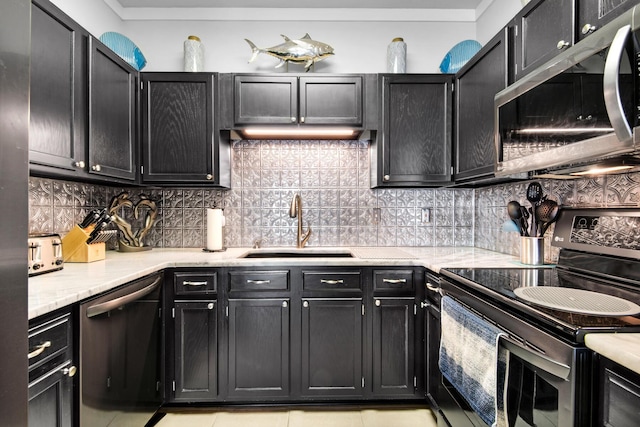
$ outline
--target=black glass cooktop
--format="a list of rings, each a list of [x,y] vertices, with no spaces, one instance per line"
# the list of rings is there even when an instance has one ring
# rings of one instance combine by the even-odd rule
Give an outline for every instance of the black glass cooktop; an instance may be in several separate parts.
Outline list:
[[[573,273],[557,268],[543,268],[515,269],[511,268],[497,269],[490,268],[486,269],[475,268],[473,269],[445,269],[444,275],[453,280],[461,286],[468,282],[472,291],[493,299],[503,307],[512,312],[522,312],[529,315],[532,319],[540,320],[535,313],[544,314],[547,320],[552,319],[563,324],[573,330],[603,327],[603,328],[640,327],[640,315],[615,317],[616,316],[596,316],[576,313],[543,307],[518,298],[513,290],[520,287],[548,286],[580,289],[607,294],[628,300],[640,305],[640,292],[635,288],[591,278],[586,275]]]

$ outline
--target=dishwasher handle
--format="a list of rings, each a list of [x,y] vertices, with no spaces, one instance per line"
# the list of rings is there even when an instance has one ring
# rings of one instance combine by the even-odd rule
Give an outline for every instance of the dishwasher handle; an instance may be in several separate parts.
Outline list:
[[[162,277],[157,277],[150,285],[126,295],[101,303],[90,306],[86,309],[86,314],[88,319],[113,310],[137,300],[147,295],[155,290],[161,282]]]

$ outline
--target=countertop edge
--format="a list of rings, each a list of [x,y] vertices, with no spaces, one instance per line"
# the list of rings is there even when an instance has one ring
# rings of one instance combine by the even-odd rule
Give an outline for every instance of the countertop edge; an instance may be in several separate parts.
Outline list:
[[[605,357],[639,374],[640,374],[640,333],[593,333],[585,335],[585,343],[588,348]]]

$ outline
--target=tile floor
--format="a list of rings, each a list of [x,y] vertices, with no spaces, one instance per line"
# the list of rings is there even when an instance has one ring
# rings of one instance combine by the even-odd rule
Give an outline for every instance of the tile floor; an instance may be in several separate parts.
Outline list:
[[[278,410],[232,410],[176,412],[168,413],[155,427],[321,427],[436,427],[436,421],[431,410],[425,408],[415,409],[345,409],[335,408],[323,409],[314,408],[310,409]]]

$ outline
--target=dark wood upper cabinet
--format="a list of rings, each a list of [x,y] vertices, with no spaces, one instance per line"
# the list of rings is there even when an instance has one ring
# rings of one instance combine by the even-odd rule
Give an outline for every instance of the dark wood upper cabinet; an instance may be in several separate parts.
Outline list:
[[[72,177],[82,175],[86,168],[85,160],[86,126],[86,52],[85,48],[87,33],[74,21],[46,0],[33,0],[31,8],[31,59],[29,159],[32,171],[45,172]]]
[[[556,55],[561,51],[574,44],[575,0],[534,0],[526,6],[516,16],[512,23],[514,38],[514,79],[518,80]]]
[[[590,1],[579,1],[577,4],[577,21],[576,29],[577,39],[580,40],[595,32],[600,28],[635,5],[639,3],[637,0],[594,0]]]
[[[89,137],[88,141],[89,173],[97,175],[134,181],[137,175],[136,167],[137,115],[136,111],[139,73],[110,49],[95,38],[89,37]]]
[[[216,127],[217,99],[217,75],[209,73],[142,73],[142,146],[143,166],[142,181],[146,183],[161,183],[165,182],[186,183],[196,183],[229,186],[229,148],[220,142],[220,135]]]
[[[341,75],[317,77],[313,76],[293,76],[259,75],[233,75],[233,106],[227,106],[225,115],[230,116],[232,111],[233,120],[226,120],[228,126],[242,126],[255,124],[276,125],[338,125],[361,126],[363,122],[363,75]]]
[[[377,139],[372,142],[372,186],[393,186],[400,187],[437,186],[449,182],[451,178],[452,89],[453,75],[416,75],[386,74],[380,76],[381,110],[381,121]]]
[[[507,86],[507,33],[506,28],[488,42],[456,75],[455,163],[455,181],[459,182],[477,178],[490,176],[495,172],[496,154],[494,131],[494,98],[496,94]]]

